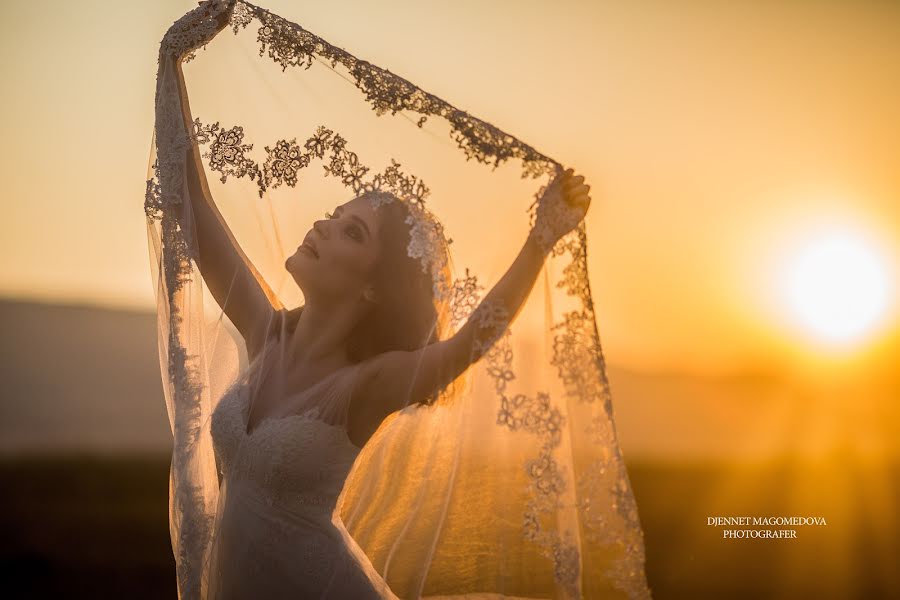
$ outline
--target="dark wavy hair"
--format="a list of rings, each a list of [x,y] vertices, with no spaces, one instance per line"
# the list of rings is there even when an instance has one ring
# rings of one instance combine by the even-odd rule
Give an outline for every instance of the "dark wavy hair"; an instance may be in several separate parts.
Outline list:
[[[408,204],[391,194],[392,199],[380,203],[376,211],[380,244],[373,275],[375,298],[369,310],[357,324],[349,335],[348,350],[351,360],[358,363],[384,352],[399,350],[412,351],[438,341],[445,321],[443,310],[439,311],[433,293],[433,280],[430,271],[423,270],[421,260],[409,256],[410,225],[405,222],[411,212]],[[303,310],[301,306],[287,311],[283,330],[292,333]],[[359,197],[389,193],[381,191],[362,192]],[[449,281],[449,268],[440,275]]]

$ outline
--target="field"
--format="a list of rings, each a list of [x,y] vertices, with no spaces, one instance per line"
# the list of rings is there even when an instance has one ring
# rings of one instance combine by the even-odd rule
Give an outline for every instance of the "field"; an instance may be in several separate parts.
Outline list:
[[[645,533],[648,579],[655,598],[851,598],[870,599],[899,597],[897,523],[858,523],[845,518],[859,513],[853,502],[872,502],[872,497],[857,497],[865,488],[862,481],[875,473],[841,474],[852,486],[842,495],[818,494],[816,498],[796,498],[797,489],[834,489],[833,473],[786,464],[741,468],[709,466],[630,464],[629,469]],[[0,463],[0,509],[2,513],[0,544],[4,598],[175,598],[174,565],[168,539],[167,511],[168,457],[162,457],[102,458],[93,457],[8,459]],[[823,527],[797,527],[797,539],[721,540],[721,529],[707,526],[707,516],[739,515],[742,507],[751,516],[825,516],[828,524]],[[881,486],[898,490],[900,469],[879,480]],[[744,501],[735,501],[735,494],[746,493]]]

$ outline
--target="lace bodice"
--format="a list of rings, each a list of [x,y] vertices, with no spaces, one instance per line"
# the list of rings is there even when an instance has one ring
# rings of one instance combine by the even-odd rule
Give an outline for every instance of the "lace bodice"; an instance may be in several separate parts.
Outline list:
[[[398,600],[342,524],[337,507],[338,497],[361,449],[352,443],[346,432],[346,415],[358,365],[341,369],[299,393],[299,409],[284,416],[265,416],[247,433],[252,386],[250,374],[261,367],[252,363],[246,374],[225,391],[211,416],[211,432],[222,498],[221,515],[213,553],[208,599],[320,597],[358,598],[362,600]]]
[[[344,417],[347,408],[355,367],[350,367],[325,378],[306,391],[303,410],[284,416],[264,416],[247,434],[251,386],[248,375],[243,376],[224,393],[212,414],[211,430],[220,482],[226,478],[230,486],[246,485],[261,495],[268,504],[278,503],[287,509],[315,506],[332,511],[349,472],[360,450],[348,437]]]

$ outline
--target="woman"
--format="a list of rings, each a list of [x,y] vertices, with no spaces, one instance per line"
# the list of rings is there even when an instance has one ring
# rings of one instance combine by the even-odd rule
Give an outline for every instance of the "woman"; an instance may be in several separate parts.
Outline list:
[[[284,266],[303,293],[304,305],[287,311],[244,254],[210,196],[197,143],[188,146],[185,184],[193,201],[189,214],[179,214],[181,229],[192,231],[199,252],[195,259],[208,289],[245,341],[250,368],[223,396],[212,415],[211,430],[221,487],[220,518],[205,584],[207,598],[265,597],[396,598],[334,514],[335,504],[356,456],[387,416],[412,404],[427,404],[482,356],[523,305],[551,248],[583,219],[590,202],[589,186],[569,169],[559,174],[541,197],[533,227],[512,264],[462,327],[450,337],[438,339],[437,291],[443,278],[447,243],[442,239],[430,248],[431,268],[426,270],[412,249],[416,228],[433,228],[434,218],[423,209],[386,192],[363,192],[315,222]],[[180,61],[175,61],[184,124],[189,131],[193,122]],[[500,307],[506,318],[500,322],[482,317]],[[219,31],[230,21],[227,10],[218,16]]]
[[[521,141],[263,9],[242,1],[205,3],[175,23],[162,41],[157,81],[155,140],[145,202],[160,320],[160,347],[167,403],[174,438],[169,520],[181,597],[380,597],[494,593],[523,597],[647,597],[640,527],[617,442],[588,283],[583,218],[590,201],[584,180]],[[456,246],[473,270],[452,282],[444,228],[423,206],[424,192],[400,169],[393,152],[424,167],[411,144],[364,127],[353,143],[385,139],[394,165],[357,185],[362,167],[339,134],[294,143],[289,136],[316,122],[338,123],[345,134],[354,117],[306,111],[302,128],[292,124],[299,104],[285,103],[282,116],[253,103],[227,118],[248,127],[249,139],[260,140],[258,126],[289,132],[259,163],[245,153],[242,125],[225,128],[193,121],[181,64],[230,22],[237,31],[257,19],[256,39],[282,69],[319,59],[342,63],[378,113],[403,107],[445,119],[464,154],[486,164],[518,157],[525,175],[550,176],[517,257],[493,252],[488,235],[516,227],[514,208],[528,197],[518,192],[497,197],[477,184],[470,195],[450,193],[468,221],[453,223]],[[354,193],[334,208],[318,193],[289,197],[279,210],[329,210],[298,242],[291,256],[275,251],[306,300],[302,307],[287,311],[245,255],[220,212],[250,209],[245,187],[235,195],[217,191],[213,202],[198,146],[209,143],[209,168],[234,178],[258,176],[261,197],[276,184],[296,185],[299,169],[318,161]],[[429,182],[460,176],[461,189],[478,178],[438,160]],[[224,89],[250,83],[225,53],[213,59],[209,66],[229,66]],[[280,241],[244,231],[255,224],[233,221],[242,243]],[[225,314],[236,329],[233,344],[219,336]],[[479,303],[482,272],[497,282]],[[544,292],[526,304],[540,269]],[[220,306],[208,323],[203,314],[207,298]],[[522,311],[518,333],[508,325]],[[344,107],[337,89],[327,99]],[[284,98],[303,100],[304,92],[289,92]]]

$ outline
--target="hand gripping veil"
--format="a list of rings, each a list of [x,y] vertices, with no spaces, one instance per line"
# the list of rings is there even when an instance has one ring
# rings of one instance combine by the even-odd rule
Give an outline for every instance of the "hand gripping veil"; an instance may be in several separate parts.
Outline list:
[[[586,231],[583,222],[547,248],[547,259],[531,294],[513,317],[502,305],[480,302],[509,265],[534,224],[543,197],[563,167],[511,135],[425,91],[400,76],[358,58],[289,21],[249,2],[212,0],[176,20],[161,42],[145,207],[159,322],[158,339],[166,402],[174,439],[170,483],[170,534],[177,567],[179,598],[205,598],[210,560],[226,492],[211,435],[210,418],[224,392],[248,369],[248,348],[201,276],[192,214],[207,193],[275,307],[301,307],[303,295],[285,269],[285,261],[316,218],[353,197],[368,193],[380,203],[399,202],[408,207],[409,253],[431,278],[434,319],[428,340],[448,338],[471,318],[484,330],[477,361],[428,404],[411,404],[387,417],[354,461],[334,514],[398,597],[648,598],[641,526],[616,435],[611,397],[588,284]],[[201,193],[185,183],[191,153],[202,154]],[[231,33],[217,36],[223,14]],[[190,94],[178,84],[181,65]]]

